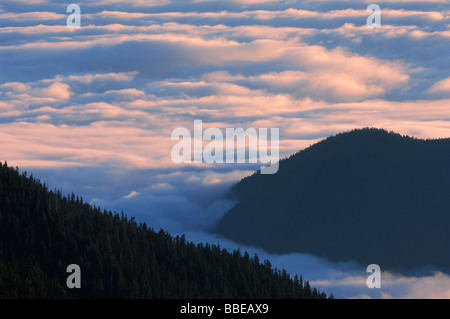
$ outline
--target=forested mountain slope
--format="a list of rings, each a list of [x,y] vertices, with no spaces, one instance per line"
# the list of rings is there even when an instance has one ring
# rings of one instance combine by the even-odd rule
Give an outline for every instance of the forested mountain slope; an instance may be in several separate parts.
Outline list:
[[[246,244],[255,245],[275,253],[306,252],[336,260],[356,260],[367,265],[373,263],[386,267],[415,267],[429,264],[450,269],[450,139],[422,140],[377,129],[362,129],[340,134],[326,139],[280,162],[279,173],[272,175],[255,174],[242,180],[233,188],[232,193],[239,201],[225,216],[217,228],[218,232],[233,240]]]
[[[215,246],[194,244],[186,241],[184,236],[174,238],[164,231],[155,232],[144,224],[138,224],[131,218],[94,208],[75,195],[64,197],[58,192],[50,191],[36,179],[0,163],[0,298],[326,298],[325,294],[319,292],[300,277],[291,278],[284,271],[274,270],[268,261],[260,263],[257,256],[251,257],[238,251],[230,253]],[[66,285],[67,274],[66,269],[69,264],[78,264],[81,270],[81,289],[69,289]]]

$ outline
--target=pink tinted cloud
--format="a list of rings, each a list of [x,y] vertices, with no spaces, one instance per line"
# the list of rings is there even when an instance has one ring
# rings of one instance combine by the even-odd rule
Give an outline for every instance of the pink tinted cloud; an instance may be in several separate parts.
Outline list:
[[[275,89],[290,90],[297,92],[302,92],[306,95],[313,94],[313,98],[322,98],[340,101],[349,101],[380,97],[399,87],[403,87],[409,82],[408,68],[398,62],[385,61],[370,57],[361,56],[339,48],[332,50],[328,50],[321,46],[315,46],[286,42],[266,40],[264,41],[255,41],[249,44],[223,48],[222,52],[215,55],[217,64],[222,59],[230,59],[243,61],[251,57],[261,61],[282,59],[291,62],[292,66],[302,70],[294,70],[268,73],[247,77],[248,81],[255,83],[265,84]],[[230,74],[218,73],[208,75],[210,81],[228,80],[234,80],[237,78],[230,78]],[[258,56],[257,52],[262,52]]]
[[[28,85],[24,83],[18,82],[8,82],[1,85],[0,86],[0,90],[8,91],[12,92],[16,92],[21,93],[26,92],[32,88]]]
[[[450,77],[447,78],[442,80],[441,80],[436,83],[430,88],[429,92],[432,93],[450,93]]]
[[[70,89],[70,86],[64,83],[56,82],[52,84],[49,87],[41,89],[39,93],[37,94],[41,94],[43,97],[47,97],[58,100],[66,100],[70,98],[72,93]]]
[[[47,12],[43,11],[45,12],[28,12],[20,13],[4,12],[0,12],[0,19],[10,20],[23,21],[36,21],[55,20],[59,20],[63,19],[63,20],[67,18],[67,15],[63,14],[59,14],[54,12]]]
[[[169,166],[173,165],[170,160],[170,139],[148,131],[131,127],[115,127],[110,124],[98,123],[87,126],[77,126],[57,125],[42,123],[13,123],[0,126],[0,143],[2,150],[2,156],[11,161],[16,165],[27,167],[81,166],[90,166],[107,165],[112,167],[135,168],[151,168]]]

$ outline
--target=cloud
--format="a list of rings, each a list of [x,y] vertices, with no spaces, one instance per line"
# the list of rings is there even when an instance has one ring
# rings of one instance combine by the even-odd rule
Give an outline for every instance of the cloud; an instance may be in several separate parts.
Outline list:
[[[450,94],[450,77],[449,76],[448,78],[441,80],[434,84],[429,90],[430,93],[443,93]]]
[[[169,190],[173,189],[173,186],[171,184],[167,183],[157,183],[159,184],[155,184],[151,185],[151,189],[156,190]]]
[[[50,1],[48,0],[29,0],[31,1],[25,0],[5,0],[5,2],[16,2],[28,4],[40,4],[45,3]]]
[[[166,5],[172,3],[172,1],[170,0],[131,0],[124,2],[126,1],[120,0],[99,0],[91,5],[100,6],[115,4],[125,4],[130,5],[133,7],[156,7]]]
[[[280,255],[267,253],[263,250],[254,247],[241,245],[213,234],[202,232],[186,232],[186,238],[197,243],[207,242],[218,245],[223,249],[231,251],[240,249],[242,253],[248,252],[250,256],[257,254],[261,262],[269,260],[272,266],[281,269],[285,269],[291,276],[302,275],[304,280],[309,280],[312,287],[319,288],[321,292],[332,293],[337,299],[448,299],[450,295],[450,275],[441,271],[437,271],[430,267],[411,270],[405,273],[389,271],[381,268],[381,289],[368,289],[367,284],[367,279],[370,274],[366,272],[367,265],[361,265],[353,261],[332,262],[326,259],[306,254],[296,253]]]
[[[30,86],[24,83],[16,82],[8,82],[1,85],[0,86],[0,87],[3,91],[4,89],[8,90],[12,90],[9,92],[17,92],[22,93],[27,91],[30,90]]]
[[[0,20],[6,20],[11,21],[9,20],[22,21],[39,21],[58,20],[65,19],[68,17],[67,16],[63,14],[59,14],[52,12],[31,12],[17,13],[3,12],[5,13],[0,13]]]
[[[387,271],[382,273],[381,280],[381,289],[367,289],[366,284],[367,276],[361,276],[350,274],[345,278],[324,280],[311,281],[311,285],[322,287],[328,290],[336,291],[341,298],[366,299],[450,299],[450,293],[449,285],[450,281],[450,275],[437,271],[430,274],[416,275],[404,275]],[[356,295],[355,291],[359,292]]]
[[[235,203],[231,200],[218,198],[218,194],[223,195],[226,188],[222,185],[218,185],[218,190],[214,190],[208,189],[211,185],[199,183],[196,179],[189,178],[197,175],[193,172],[182,173],[184,179],[179,176],[165,177],[156,177],[151,172],[145,173],[146,177],[153,176],[154,183],[150,185],[145,185],[137,191],[130,192],[129,195],[123,196],[117,199],[108,199],[98,196],[90,200],[103,207],[116,211],[124,211],[128,213],[132,211],[134,216],[141,222],[145,222],[151,227],[157,230],[161,228],[174,233],[188,231],[210,231],[224,215]],[[196,190],[202,192],[202,197],[197,199],[189,194],[192,181],[196,184]],[[210,173],[204,172],[206,179]],[[137,184],[144,181],[142,179],[138,179]],[[132,185],[124,185],[124,189]],[[166,181],[170,179],[170,183]]]
[[[127,195],[123,196],[122,199],[128,199],[141,195],[141,193],[134,191],[133,191]],[[98,199],[97,200],[98,202]]]
[[[70,75],[66,77],[61,76],[57,76],[56,79],[59,80],[75,81],[80,82],[84,84],[95,85],[96,82],[104,83],[119,82],[128,82],[134,79],[138,72],[117,72],[119,73],[114,73],[94,74],[90,73],[81,75]]]
[[[65,100],[69,99],[71,95],[70,86],[64,83],[55,82],[48,87],[40,90],[40,94],[44,97],[48,97],[59,100]]]

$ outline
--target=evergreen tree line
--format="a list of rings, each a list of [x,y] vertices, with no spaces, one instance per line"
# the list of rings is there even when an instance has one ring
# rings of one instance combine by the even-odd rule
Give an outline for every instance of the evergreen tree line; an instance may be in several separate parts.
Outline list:
[[[137,224],[134,218],[93,207],[74,194],[65,197],[58,191],[50,191],[47,186],[26,173],[19,173],[18,168],[8,167],[6,162],[0,165],[0,298],[200,298],[328,298],[326,294],[313,287],[300,276],[292,278],[283,270],[274,269],[268,260],[261,263],[257,255],[252,257],[237,250],[230,252],[217,245],[196,244],[186,241],[184,235],[175,237],[162,230],[157,233],[144,223]],[[67,274],[66,269],[69,264],[78,264],[81,269],[81,289],[69,289],[66,285]]]

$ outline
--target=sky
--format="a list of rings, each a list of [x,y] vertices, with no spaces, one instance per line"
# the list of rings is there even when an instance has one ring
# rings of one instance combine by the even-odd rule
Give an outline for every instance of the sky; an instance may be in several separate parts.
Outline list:
[[[234,249],[238,245],[208,233],[235,203],[223,197],[231,185],[260,167],[254,164],[175,164],[170,157],[175,142],[170,137],[175,128],[193,129],[195,120],[202,120],[204,128],[280,128],[280,157],[286,157],[330,135],[362,127],[375,127],[423,138],[450,138],[450,2],[446,0],[391,0],[382,2],[345,0],[298,1],[294,0],[236,0],[226,1],[204,0],[105,0],[76,2],[81,8],[81,28],[68,28],[66,7],[72,2],[49,0],[2,0],[0,8],[0,160],[30,172],[54,189],[78,194],[91,204],[126,213],[157,229],[163,228],[173,233],[188,233],[194,241],[217,241]],[[438,290],[440,297],[450,298],[450,281],[448,276],[438,272],[402,275],[387,273],[390,283],[384,290],[368,291],[364,284],[365,268],[350,261],[336,264],[307,255],[276,256],[248,247],[292,272],[304,273],[326,289],[334,289],[339,297],[399,297],[426,296]],[[369,28],[366,23],[370,13],[366,9],[371,2],[381,6],[381,28]]]

